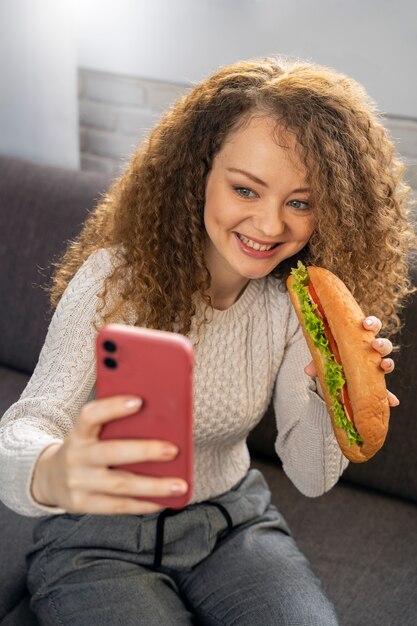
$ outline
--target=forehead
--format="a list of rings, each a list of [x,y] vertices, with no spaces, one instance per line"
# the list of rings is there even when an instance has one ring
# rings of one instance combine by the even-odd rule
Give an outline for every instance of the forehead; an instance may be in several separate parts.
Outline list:
[[[299,155],[297,138],[295,133],[284,128],[275,118],[264,115],[255,115],[243,120],[228,135],[220,151],[216,156],[218,163],[226,166],[232,161],[237,161],[242,165],[256,170],[261,167],[270,169],[277,167],[291,169],[302,177],[306,178],[306,168]]]

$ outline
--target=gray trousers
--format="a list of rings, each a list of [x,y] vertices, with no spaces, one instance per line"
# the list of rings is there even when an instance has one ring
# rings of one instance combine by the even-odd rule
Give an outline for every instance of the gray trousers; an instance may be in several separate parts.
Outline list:
[[[301,626],[336,626],[338,622],[333,606],[325,595],[320,583],[296,545],[282,516],[270,502],[270,492],[261,472],[251,469],[243,480],[227,493],[210,501],[191,505],[180,511],[166,510],[161,513],[146,515],[78,515],[66,514],[42,518],[34,530],[35,546],[27,556],[29,571],[28,581],[32,606],[41,624],[73,626],[154,626],[207,625],[266,626],[270,625]]]

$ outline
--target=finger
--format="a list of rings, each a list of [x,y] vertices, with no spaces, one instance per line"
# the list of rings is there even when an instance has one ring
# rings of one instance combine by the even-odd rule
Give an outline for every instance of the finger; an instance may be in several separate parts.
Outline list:
[[[381,367],[384,371],[387,374],[393,372],[395,365],[394,361],[391,359],[389,359],[385,358],[387,359],[382,359],[381,363]]]
[[[379,339],[375,339],[372,343],[372,347],[377,351],[383,356],[386,356],[392,352],[393,347],[391,341],[387,339],[383,338],[377,338]]]
[[[92,495],[112,496],[133,498],[137,497],[145,499],[159,497],[179,496],[187,492],[189,488],[187,482],[180,478],[174,477],[159,477],[139,475],[132,472],[117,469],[97,468],[91,468],[86,471],[76,473],[71,476],[70,485],[68,492],[69,507],[73,510],[85,510],[89,500]],[[67,503],[64,508],[68,509]]]
[[[99,491],[111,495],[147,498],[177,496],[188,492],[188,484],[182,478],[159,478],[152,476],[139,476],[131,472],[125,472],[114,468],[103,473],[102,487]]]
[[[391,392],[387,390],[388,401],[390,406],[393,407],[395,407],[399,405],[400,403],[399,399]]]
[[[370,330],[377,334],[379,333],[382,327],[382,322],[375,316],[368,316],[363,322],[364,327],[368,330]]]
[[[169,442],[157,440],[114,440],[98,442],[91,445],[88,451],[88,460],[90,465],[99,466],[111,466],[149,461],[168,461],[174,459],[177,455],[179,450],[175,445]]]
[[[131,514],[138,515],[149,514],[161,511],[166,507],[162,505],[148,501],[143,501],[135,498],[131,498],[112,496],[101,494],[93,494],[89,493],[88,496],[81,500],[76,505],[65,508],[71,513],[92,514],[106,514],[110,515],[125,514]]]
[[[102,425],[113,420],[131,415],[139,411],[142,405],[142,400],[133,396],[114,396],[110,398],[95,400],[88,403],[83,407],[74,425],[74,432],[81,437],[87,439],[97,439]]]
[[[316,378],[318,375],[317,369],[313,360],[304,368],[304,372],[309,376],[313,378]]]

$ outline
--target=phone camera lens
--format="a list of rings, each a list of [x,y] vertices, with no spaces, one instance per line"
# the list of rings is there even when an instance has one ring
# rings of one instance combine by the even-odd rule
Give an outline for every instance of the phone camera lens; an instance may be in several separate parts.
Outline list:
[[[104,349],[108,352],[112,352],[111,353],[115,352],[117,348],[116,344],[112,341],[108,340],[106,340],[103,345]]]
[[[115,359],[107,357],[107,358],[104,359],[104,363],[107,368],[111,369],[115,369],[117,366],[117,362]]]

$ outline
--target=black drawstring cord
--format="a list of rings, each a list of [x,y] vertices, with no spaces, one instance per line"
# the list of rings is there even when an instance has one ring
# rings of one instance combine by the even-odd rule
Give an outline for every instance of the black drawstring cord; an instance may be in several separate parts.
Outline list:
[[[153,567],[156,568],[160,567],[162,560],[163,552],[164,534],[165,518],[176,515],[182,512],[182,509],[171,509],[167,508],[162,511],[159,515],[157,520],[156,529],[156,535]]]
[[[219,509],[223,515],[227,523],[227,532],[231,532],[232,531],[234,527],[232,518],[227,510],[224,506],[217,502],[213,501],[205,501],[204,504],[207,505],[213,506]]]
[[[167,517],[174,516],[184,511],[181,509],[171,509],[167,508],[160,513],[157,520],[156,529],[156,535],[153,568],[155,569],[160,567],[162,563],[164,539],[164,533],[165,521]],[[219,509],[223,515],[227,523],[227,532],[231,532],[234,527],[232,518],[226,508],[219,503],[212,501],[205,501],[200,504],[213,506]]]

